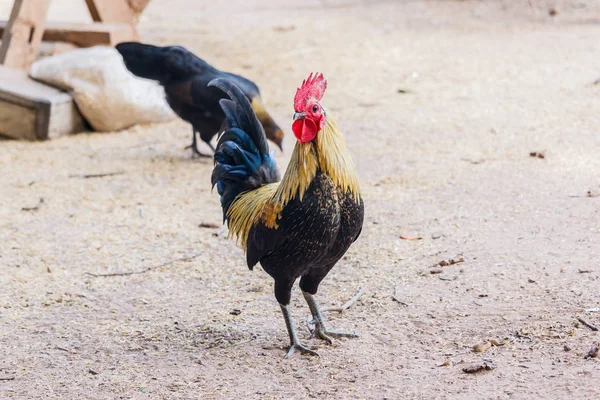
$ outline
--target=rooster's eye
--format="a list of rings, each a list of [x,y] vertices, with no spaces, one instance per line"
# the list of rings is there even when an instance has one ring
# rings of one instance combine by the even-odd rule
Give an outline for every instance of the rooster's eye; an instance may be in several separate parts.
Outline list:
[[[312,112],[317,112],[319,108],[317,105],[314,105],[312,108]]]

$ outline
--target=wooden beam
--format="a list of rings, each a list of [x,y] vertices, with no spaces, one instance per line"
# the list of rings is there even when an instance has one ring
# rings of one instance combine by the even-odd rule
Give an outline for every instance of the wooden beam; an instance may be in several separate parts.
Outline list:
[[[10,18],[7,24],[2,37],[2,43],[0,47],[0,63],[9,67],[27,70],[36,57],[38,48],[43,37],[46,16],[50,0],[15,0]]]
[[[51,41],[56,41],[69,42],[81,47],[89,47],[97,45],[107,45],[112,46],[125,41],[135,41],[139,39],[133,25],[127,24],[98,23],[86,24],[60,24],[48,23],[44,36],[44,40]]]
[[[136,14],[132,9],[127,0],[86,0],[86,3],[92,17],[95,22],[124,23],[134,24],[136,19]]]
[[[49,41],[68,42],[76,45],[80,47],[89,47],[97,45],[104,45],[113,46],[124,41],[137,41],[137,34],[133,26],[128,24],[86,23],[81,24],[71,23],[47,23],[46,28],[43,33],[43,41]],[[7,25],[6,21],[0,21],[0,33],[4,30]]]
[[[84,130],[84,122],[71,96],[67,93],[33,80],[29,78],[27,72],[0,66],[0,134],[9,138],[32,140],[45,140]]]
[[[130,25],[132,34],[131,41],[139,41],[139,36],[135,28],[135,24],[137,23],[138,15],[130,6],[127,0],[85,0],[93,20],[97,22],[109,23],[114,24],[121,23]]]
[[[151,0],[127,0],[130,7],[134,12],[137,15],[141,14],[147,6],[150,1]]]

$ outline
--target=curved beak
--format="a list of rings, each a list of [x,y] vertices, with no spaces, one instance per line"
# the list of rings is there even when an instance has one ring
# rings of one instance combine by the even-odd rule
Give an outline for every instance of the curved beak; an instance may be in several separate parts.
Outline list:
[[[295,112],[293,116],[293,120],[295,121],[299,119],[302,119],[306,117],[306,113],[302,112]]]

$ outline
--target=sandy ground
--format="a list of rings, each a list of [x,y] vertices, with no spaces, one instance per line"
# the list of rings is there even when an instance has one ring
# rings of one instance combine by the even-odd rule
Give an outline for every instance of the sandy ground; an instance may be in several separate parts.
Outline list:
[[[319,296],[324,305],[340,304],[361,285],[367,292],[344,315],[330,314],[330,326],[360,332],[360,339],[338,340],[332,347],[312,338],[303,325],[309,310],[296,290],[292,305],[303,341],[319,350],[321,359],[298,355],[282,360],[288,340],[269,277],[259,269],[249,273],[241,250],[213,228],[199,228],[201,222],[220,223],[218,196],[210,191],[211,160],[192,160],[186,150],[191,129],[180,121],[106,134],[83,134],[43,143],[0,141],[0,398],[120,399],[273,398],[458,399],[599,398],[600,358],[583,358],[600,337],[576,318],[600,327],[600,313],[584,310],[600,307],[600,196],[600,103],[600,16],[599,3],[578,0],[558,2],[558,15],[549,16],[550,1],[499,1],[356,1],[332,0],[228,2],[153,0],[139,24],[146,42],[184,45],[220,67],[246,75],[259,83],[270,110],[289,134],[278,163],[285,165],[294,141],[290,129],[294,89],[310,71],[324,71],[330,82],[323,104],[335,115],[357,163],[366,205],[364,233],[321,286]],[[55,1],[50,12],[52,19],[87,18],[82,1]],[[467,375],[462,368],[485,360],[496,369]],[[141,274],[97,278],[87,273],[125,273],[173,262]],[[476,354],[471,348],[490,339],[503,343]],[[121,172],[123,174],[85,180],[73,174]],[[434,268],[438,261],[461,258],[465,262]],[[0,10],[6,14],[11,2],[2,0]],[[528,156],[533,151],[545,153],[544,159]],[[24,211],[44,198],[38,210]]]

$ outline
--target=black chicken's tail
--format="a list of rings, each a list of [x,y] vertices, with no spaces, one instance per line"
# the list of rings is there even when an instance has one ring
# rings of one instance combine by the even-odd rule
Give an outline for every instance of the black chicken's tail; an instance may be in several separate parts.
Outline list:
[[[162,85],[173,79],[184,79],[192,75],[201,73],[204,71],[213,71],[212,67],[204,61],[186,49],[180,46],[170,46],[162,47],[135,42],[124,42],[116,45],[116,48],[123,58],[125,65],[130,72],[139,77],[159,81]]]
[[[239,194],[279,180],[279,172],[274,159],[269,150],[264,130],[257,118],[247,98],[237,86],[227,79],[219,78],[211,81],[208,86],[215,86],[227,93],[230,99],[221,99],[219,103],[226,116],[225,129],[218,141],[214,157],[216,164],[212,174],[211,181],[214,188],[215,184],[220,195],[225,220],[230,206]]]

